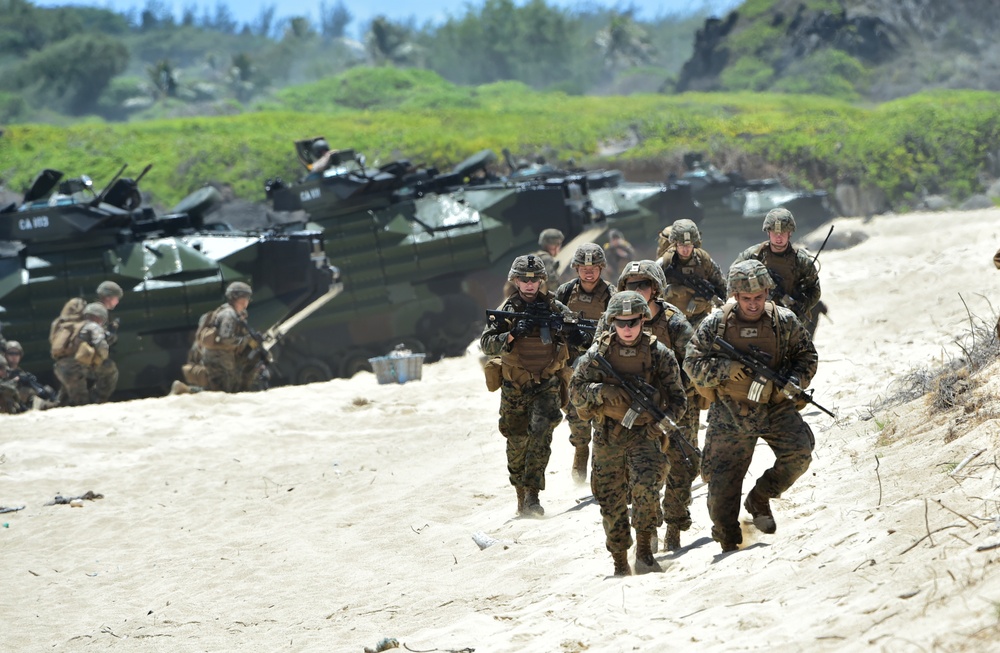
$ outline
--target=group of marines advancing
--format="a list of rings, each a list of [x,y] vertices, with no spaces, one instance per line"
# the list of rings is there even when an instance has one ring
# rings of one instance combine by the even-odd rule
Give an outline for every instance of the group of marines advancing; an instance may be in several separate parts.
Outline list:
[[[769,502],[787,490],[808,469],[814,444],[812,431],[799,414],[819,359],[805,325],[821,296],[815,260],[805,249],[790,244],[796,221],[787,209],[773,209],[762,224],[769,240],[742,251],[725,276],[702,245],[698,228],[691,220],[679,220],[662,231],[657,259],[625,262],[615,286],[601,279],[607,265],[606,248],[588,242],[576,248],[571,265],[577,276],[552,292],[546,287],[552,262],[536,254],[516,257],[508,273],[507,297],[490,318],[479,342],[486,361],[487,387],[501,390],[499,430],[505,438],[509,481],[516,489],[518,515],[543,516],[540,494],[544,489],[553,432],[565,411],[575,452],[572,470],[575,480],[585,482],[590,463],[590,484],[601,513],[606,541],[617,577],[633,573],[626,554],[635,542],[635,573],[663,571],[653,554],[659,550],[658,529],[665,522],[664,549],[681,549],[680,533],[691,528],[691,486],[699,472],[707,485],[711,535],[724,552],[737,551],[743,539],[739,521],[742,484],[759,437],[775,454],[775,463],[759,477],[743,502],[757,529],[770,534],[777,530]],[[699,411],[708,409],[704,448],[698,450]]]

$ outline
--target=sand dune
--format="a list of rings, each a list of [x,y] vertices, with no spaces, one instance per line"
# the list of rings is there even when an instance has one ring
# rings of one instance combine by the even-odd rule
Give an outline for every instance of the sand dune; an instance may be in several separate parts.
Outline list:
[[[422,382],[380,386],[373,375],[244,395],[199,394],[0,417],[0,506],[27,506],[19,512],[0,515],[0,614],[2,651],[360,651],[389,636],[413,651],[777,651],[980,651],[1000,649],[1000,549],[977,550],[1000,543],[1000,422],[991,417],[1000,380],[984,384],[980,412],[928,414],[923,400],[882,410],[876,400],[894,391],[906,370],[961,353],[953,341],[969,329],[967,309],[988,321],[1000,296],[1000,274],[990,262],[1000,240],[1000,209],[967,213],[882,216],[869,221],[838,219],[838,228],[865,231],[871,238],[850,250],[823,252],[821,280],[832,320],[820,323],[816,399],[838,413],[836,422],[816,411],[806,411],[818,441],[813,467],[775,506],[778,532],[767,537],[747,525],[744,549],[726,556],[710,538],[703,487],[695,492],[694,527],[684,535],[682,552],[656,555],[666,573],[613,579],[597,507],[569,475],[572,452],[565,423],[556,430],[541,520],[515,519],[515,493],[507,483],[503,441],[496,428],[499,395],[487,393],[474,355],[424,366]],[[57,495],[78,496],[90,489],[104,496],[79,508],[45,504]],[[985,448],[956,478],[948,474],[956,463]],[[768,467],[770,454],[761,446],[751,474]],[[472,536],[479,533],[498,542],[482,550]]]

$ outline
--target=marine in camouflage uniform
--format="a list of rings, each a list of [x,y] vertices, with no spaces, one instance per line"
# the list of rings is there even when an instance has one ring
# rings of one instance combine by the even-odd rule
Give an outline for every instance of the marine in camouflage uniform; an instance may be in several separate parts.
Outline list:
[[[549,228],[542,231],[539,236],[538,243],[541,249],[532,254],[542,261],[546,271],[547,276],[547,280],[551,281],[553,287],[557,285],[560,274],[559,263],[555,258],[561,250],[565,238],[563,233],[559,229]]]
[[[5,360],[8,368],[7,378],[15,384],[18,394],[18,412],[24,412],[31,409],[34,405],[34,397],[39,394],[25,378],[30,375],[19,366],[24,354],[24,349],[18,341],[11,340],[6,343],[3,349],[4,356],[0,356],[0,360]],[[42,387],[49,394],[49,398],[54,396],[52,389],[48,387]]]
[[[585,243],[578,247],[570,264],[577,274],[577,278],[562,284],[555,292],[556,298],[573,312],[589,320],[600,320],[614,291],[611,285],[600,276],[606,265],[604,249],[594,243]],[[589,446],[592,438],[592,428],[589,420],[580,419],[574,406],[570,403],[566,409],[566,417],[570,430],[569,439],[575,450],[572,472],[574,479],[581,483],[586,481],[590,452]],[[589,339],[585,345],[570,351],[571,361],[575,361],[586,349],[590,343]]]
[[[604,244],[608,265],[605,274],[609,280],[613,283],[623,266],[636,258],[636,253],[634,248],[619,229],[611,229],[608,233],[609,241]]]
[[[509,481],[516,489],[518,515],[539,516],[545,514],[538,495],[545,488],[545,473],[551,452],[552,433],[562,418],[562,408],[568,383],[569,344],[562,333],[543,334],[539,326],[523,319],[498,319],[489,321],[480,339],[481,350],[488,356],[500,357],[502,378],[499,429],[506,440],[506,452]],[[518,256],[513,262],[507,279],[516,288],[497,309],[501,311],[523,313],[536,310],[539,314],[560,314],[567,320],[576,317],[545,288],[547,273],[542,261],[535,255]]]
[[[748,494],[744,505],[753,517],[755,526],[764,533],[775,533],[776,527],[768,500],[781,496],[808,468],[815,442],[812,431],[799,414],[797,403],[788,397],[798,395],[793,386],[807,387],[816,371],[818,356],[808,333],[792,312],[766,300],[775,284],[760,261],[750,260],[734,264],[730,271],[728,292],[737,300],[715,311],[701,323],[688,346],[684,368],[697,385],[716,396],[708,412],[708,426],[702,464],[702,475],[708,483],[708,510],[713,523],[712,535],[725,552],[736,550],[743,541],[738,517],[743,480],[749,468],[757,440],[762,437],[777,458],[773,466],[762,474]],[[743,366],[714,350],[714,341],[717,335],[741,352],[757,351],[775,371],[789,379],[789,386],[775,389],[770,382],[762,385]]]
[[[120,322],[117,318],[110,318],[110,314],[117,306],[123,296],[124,292],[120,285],[112,281],[104,281],[97,288],[98,302],[102,304],[109,313],[109,319],[105,329],[106,333],[105,337],[110,349],[114,347],[118,338],[117,334]],[[103,403],[109,400],[116,388],[119,377],[119,371],[116,364],[109,355],[94,371],[95,381],[93,391],[93,403]]]
[[[204,389],[232,393],[248,390],[248,371],[252,340],[246,327],[248,315],[247,309],[252,299],[252,288],[244,282],[233,282],[226,288],[225,295],[227,301],[210,314],[202,325],[196,338],[196,342],[200,348],[202,364],[205,366],[208,384]],[[202,337],[205,329],[215,329],[211,338]],[[210,338],[211,344],[205,343]]]
[[[23,412],[17,385],[10,377],[10,369],[4,357],[0,355],[0,414],[14,414]]]
[[[826,307],[820,303],[821,292],[817,268],[813,261],[813,255],[804,248],[792,245],[791,239],[797,225],[791,212],[783,208],[777,208],[767,212],[761,229],[768,234],[768,241],[753,246],[740,253],[733,264],[752,259],[763,262],[776,286],[769,297],[774,303],[791,310],[807,329],[811,338],[814,334],[819,313],[827,313]]]
[[[60,396],[65,396],[61,404],[74,406],[97,402],[98,395],[96,391],[97,378],[96,371],[107,357],[109,353],[105,327],[108,319],[108,312],[101,303],[90,303],[83,309],[83,320],[72,324],[73,333],[68,349],[53,353],[55,359],[54,368],[55,375],[62,385]]]
[[[657,263],[663,271],[667,283],[663,295],[666,301],[680,308],[694,329],[716,305],[721,304],[726,296],[726,282],[719,267],[702,247],[701,235],[694,221],[683,219],[674,222],[669,228],[664,230],[667,234],[665,241],[666,246],[659,250]],[[715,292],[715,297],[704,297],[689,286],[683,283],[684,278],[694,278],[704,282]],[[661,242],[665,238],[661,232]]]
[[[570,384],[571,399],[582,415],[593,415],[595,427],[591,488],[600,507],[606,539],[606,548],[612,554],[615,575],[629,575],[627,552],[632,543],[628,504],[630,493],[633,506],[631,526],[636,532],[636,572],[663,571],[653,556],[652,546],[656,531],[662,520],[659,491],[664,481],[666,458],[661,448],[661,432],[647,412],[639,416],[630,429],[621,423],[633,401],[614,377],[604,371],[595,361],[596,355],[601,354],[622,377],[638,377],[655,388],[658,405],[675,422],[684,414],[686,399],[676,358],[667,347],[643,329],[643,321],[651,316],[646,300],[638,292],[626,291],[614,294],[605,315],[605,321],[613,325],[610,332],[603,333],[578,362]]]
[[[698,451],[698,434],[700,414],[693,385],[681,368],[682,383],[687,397],[687,410],[677,423],[681,434],[692,447],[683,449],[674,439],[661,435],[661,447],[667,457],[663,499],[663,517],[666,524],[665,549],[674,550],[680,549],[680,531],[689,529],[692,523],[688,506],[691,502],[691,487],[700,470],[700,455],[691,455],[690,450]],[[693,329],[679,308],[660,298],[665,286],[662,270],[653,260],[641,260],[626,264],[618,280],[617,291],[632,290],[638,292],[647,301],[652,317],[644,323],[644,328],[675,354],[678,364],[682,367],[687,345],[693,334]],[[603,319],[598,325],[598,333],[603,333],[608,327]],[[657,543],[653,543],[654,553],[658,548]],[[685,463],[685,453],[690,463]]]

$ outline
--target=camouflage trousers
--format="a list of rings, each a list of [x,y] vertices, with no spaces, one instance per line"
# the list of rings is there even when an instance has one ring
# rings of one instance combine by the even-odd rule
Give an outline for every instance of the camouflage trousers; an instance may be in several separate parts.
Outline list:
[[[663,522],[676,526],[681,530],[688,530],[692,523],[689,510],[691,502],[691,486],[701,469],[701,457],[698,445],[698,431],[700,419],[700,413],[689,393],[687,411],[678,423],[681,435],[691,446],[695,453],[675,442],[674,438],[664,435],[662,439],[661,446],[667,460],[662,506],[663,510]],[[684,462],[685,453],[690,461],[690,465]]]
[[[708,481],[708,512],[713,523],[712,534],[715,540],[724,543],[742,543],[742,535],[739,523],[743,480],[749,468],[758,438],[763,439],[771,449],[776,459],[773,466],[764,472],[753,487],[759,495],[768,499],[778,497],[794,483],[809,467],[815,442],[811,429],[804,421],[792,403],[787,401],[765,407],[766,420],[748,428],[717,402],[711,407],[703,457],[702,476]]]
[[[240,391],[242,382],[242,369],[238,364],[235,352],[220,350],[205,350],[203,357],[203,363],[208,381],[205,390],[233,393]]]
[[[592,437],[592,426],[590,420],[584,420],[579,417],[576,407],[571,403],[567,405],[565,412],[566,420],[570,429],[569,441],[575,447],[584,447],[590,444]]]
[[[60,405],[76,406],[85,405],[91,403],[92,399],[90,387],[94,384],[94,375],[92,369],[81,364],[72,355],[57,360],[54,365],[54,372],[61,385],[60,396]]]
[[[551,452],[552,433],[562,419],[560,391],[560,382],[558,378],[552,378],[535,385],[526,386],[520,389],[505,381],[501,387],[501,399],[499,425],[500,433],[507,439],[506,452],[510,485],[537,490],[545,490],[545,473]]]
[[[665,456],[661,451],[659,438],[648,436],[646,428],[622,429],[618,435],[613,434],[618,424],[613,420],[602,420],[596,426],[594,438],[591,486],[595,498],[599,505],[606,538],[606,547],[609,552],[624,551],[631,547],[633,540],[629,522],[628,500],[630,492],[633,509],[632,526],[637,532],[655,530],[662,522],[659,491],[664,482]]]
[[[108,401],[116,388],[119,377],[119,372],[117,366],[113,360],[106,359],[102,364],[93,370],[94,385],[90,393],[92,403],[103,403]]]

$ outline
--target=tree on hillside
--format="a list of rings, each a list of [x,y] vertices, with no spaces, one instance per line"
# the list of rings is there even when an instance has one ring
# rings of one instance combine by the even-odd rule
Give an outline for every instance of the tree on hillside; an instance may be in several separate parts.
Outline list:
[[[635,22],[630,13],[613,15],[607,27],[599,31],[595,37],[595,43],[600,49],[607,69],[614,69],[644,65],[651,63],[655,55],[655,49],[646,30]]]
[[[414,31],[411,27],[401,23],[394,22],[383,16],[379,16],[372,20],[370,28],[365,37],[365,44],[366,50],[372,62],[377,65],[391,64],[400,65],[419,66],[423,61],[422,50],[414,41]]]
[[[331,6],[327,6],[325,2],[321,0],[319,7],[320,21],[320,32],[327,41],[335,39],[342,38],[346,35],[346,29],[353,19],[353,15],[344,4],[342,0],[338,0]]]
[[[32,100],[33,105],[73,115],[83,115],[93,110],[97,100],[112,78],[125,70],[129,56],[127,49],[120,41],[105,36],[85,34],[67,39],[30,56],[22,63],[5,71],[0,78],[0,90],[14,90],[21,91]]]

